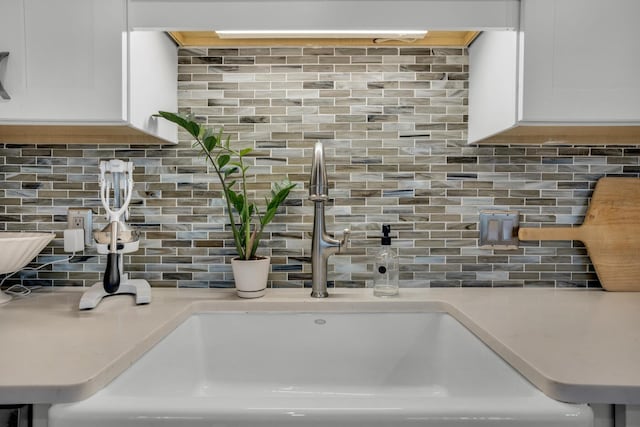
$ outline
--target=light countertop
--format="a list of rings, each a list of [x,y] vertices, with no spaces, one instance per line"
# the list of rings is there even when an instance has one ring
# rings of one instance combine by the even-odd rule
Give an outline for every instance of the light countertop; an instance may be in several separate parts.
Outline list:
[[[153,288],[151,305],[135,306],[132,296],[122,295],[107,298],[93,311],[77,311],[82,288],[55,288],[39,291],[26,298],[16,299],[0,307],[0,404],[19,403],[58,403],[84,399],[104,387],[192,313],[210,311],[281,311],[446,311],[455,317],[529,380],[550,397],[567,402],[640,404],[640,293],[615,293],[602,291],[538,289],[401,289],[401,296],[384,299],[373,297],[370,289],[334,289],[328,299],[311,299],[308,289],[269,289],[265,297],[253,300],[238,299],[232,290]]]

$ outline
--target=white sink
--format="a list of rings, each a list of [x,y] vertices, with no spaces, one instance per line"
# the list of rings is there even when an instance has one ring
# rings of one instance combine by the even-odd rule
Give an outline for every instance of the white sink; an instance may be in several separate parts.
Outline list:
[[[545,396],[452,317],[444,313],[281,313],[210,313],[193,315],[103,390],[83,402],[55,405],[50,410],[49,427],[104,426],[274,426],[447,426],[485,425],[524,426],[592,426],[593,416],[589,406],[560,403]]]

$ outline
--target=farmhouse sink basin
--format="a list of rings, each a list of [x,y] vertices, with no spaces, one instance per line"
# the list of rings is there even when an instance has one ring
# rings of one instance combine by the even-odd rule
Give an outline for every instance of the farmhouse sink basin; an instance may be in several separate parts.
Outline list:
[[[327,313],[251,312],[247,313],[205,313],[193,315],[105,388],[85,401],[55,405],[50,410],[49,427],[104,426],[292,426],[465,426],[469,425],[542,426],[592,426],[593,415],[589,407],[558,402],[545,396],[451,316],[445,313]]]

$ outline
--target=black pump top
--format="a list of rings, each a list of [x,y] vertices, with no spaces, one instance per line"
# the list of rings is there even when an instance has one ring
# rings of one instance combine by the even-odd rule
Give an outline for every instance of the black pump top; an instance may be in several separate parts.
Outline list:
[[[382,224],[382,230],[383,236],[381,239],[381,244],[387,246],[387,245],[391,245],[391,238],[389,235],[391,229],[390,225],[386,224]]]

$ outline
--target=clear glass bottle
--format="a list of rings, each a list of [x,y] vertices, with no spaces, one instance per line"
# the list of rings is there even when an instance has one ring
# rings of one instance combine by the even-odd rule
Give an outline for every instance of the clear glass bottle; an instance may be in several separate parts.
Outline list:
[[[391,246],[390,225],[382,225],[383,236],[381,239],[381,246],[380,250],[376,256],[374,262],[374,279],[373,294],[376,296],[392,296],[397,295],[399,291],[398,280],[398,275],[399,265],[397,256]]]

